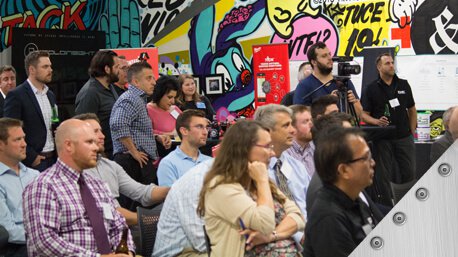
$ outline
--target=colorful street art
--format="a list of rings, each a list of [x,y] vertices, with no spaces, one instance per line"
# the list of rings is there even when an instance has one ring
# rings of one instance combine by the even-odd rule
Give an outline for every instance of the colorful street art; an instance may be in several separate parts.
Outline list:
[[[318,41],[325,41],[335,56],[359,56],[364,46],[395,46],[399,55],[432,54],[458,54],[458,0],[290,0],[221,0],[214,5],[200,12],[197,16],[189,18],[179,27],[155,43],[160,53],[160,71],[169,74],[191,73],[203,76],[216,73],[224,75],[224,93],[212,100],[215,109],[226,108],[231,112],[240,113],[250,113],[253,109],[254,94],[251,61],[252,57],[251,44],[258,44],[288,42],[290,60],[305,61],[308,47]],[[0,53],[12,44],[12,29],[19,27],[106,31],[106,48],[144,47],[192,4],[192,0],[70,0],[63,1],[52,0],[1,0],[0,5]]]

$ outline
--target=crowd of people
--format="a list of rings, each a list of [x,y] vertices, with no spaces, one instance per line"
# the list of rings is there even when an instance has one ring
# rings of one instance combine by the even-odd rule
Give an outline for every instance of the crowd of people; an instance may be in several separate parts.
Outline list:
[[[10,66],[0,67],[0,224],[8,233],[8,242],[2,255],[9,256],[132,256],[139,254],[137,206],[150,207],[162,204],[152,256],[308,256],[348,256],[392,207],[392,202],[375,198],[370,189],[376,179],[401,183],[410,182],[415,176],[415,157],[413,133],[416,127],[415,103],[409,83],[397,77],[392,55],[382,54],[376,59],[379,77],[365,88],[360,100],[350,80],[345,94],[349,104],[354,106],[356,118],[348,113],[337,94],[338,86],[331,73],[333,65],[331,52],[324,43],[318,42],[309,48],[307,55],[309,61],[299,68],[299,85],[281,105],[269,104],[257,107],[252,119],[238,121],[225,132],[216,156],[207,156],[198,149],[207,144],[209,124],[215,113],[209,100],[198,92],[192,76],[188,75],[155,77],[151,65],[141,61],[129,65],[125,58],[109,50],[97,51],[89,65],[89,79],[76,96],[74,117],[61,122],[57,116],[56,97],[47,85],[52,79],[52,60],[46,51],[31,52],[25,57],[26,81],[16,87],[16,70]],[[458,107],[451,107],[444,114],[445,135],[432,145],[431,158],[435,162],[458,137]],[[379,127],[396,126],[386,136],[374,138],[366,135],[355,120]],[[115,253],[122,239],[126,239],[127,253]],[[315,90],[327,82],[329,86]],[[127,239],[122,235],[129,229]]]

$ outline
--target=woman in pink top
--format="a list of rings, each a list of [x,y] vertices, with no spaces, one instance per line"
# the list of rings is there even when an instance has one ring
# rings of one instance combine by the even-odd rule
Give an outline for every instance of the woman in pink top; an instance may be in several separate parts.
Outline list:
[[[177,94],[178,88],[178,82],[176,78],[169,76],[162,76],[157,80],[152,97],[152,102],[147,104],[147,108],[148,114],[152,122],[154,134],[157,135],[168,135],[172,137],[176,134],[175,128],[176,122],[176,118],[183,112],[175,105],[175,98]]]

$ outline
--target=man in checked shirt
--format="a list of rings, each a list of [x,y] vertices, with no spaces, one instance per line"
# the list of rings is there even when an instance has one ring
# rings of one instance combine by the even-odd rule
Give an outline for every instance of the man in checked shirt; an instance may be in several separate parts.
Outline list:
[[[134,246],[129,232],[128,240],[130,255],[121,254],[117,255],[112,253],[121,240],[122,234],[127,225],[123,217],[116,211],[113,199],[103,182],[86,174],[82,170],[96,166],[97,159],[97,139],[92,127],[84,121],[71,119],[62,123],[56,131],[56,143],[58,158],[57,163],[44,172],[33,182],[26,187],[23,194],[24,225],[26,233],[28,253],[29,257],[40,256],[133,256]],[[88,201],[92,204],[93,208],[88,207]],[[92,195],[92,199],[88,199],[88,194]],[[100,223],[91,221],[99,219]]]

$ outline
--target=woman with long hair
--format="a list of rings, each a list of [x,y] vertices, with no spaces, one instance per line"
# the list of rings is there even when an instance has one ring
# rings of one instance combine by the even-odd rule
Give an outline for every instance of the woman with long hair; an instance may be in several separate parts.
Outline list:
[[[297,245],[291,236],[298,231],[303,230],[305,225],[302,214],[294,202],[285,197],[269,178],[267,166],[274,153],[269,131],[258,122],[254,121],[239,121],[228,129],[223,140],[218,154],[210,170],[204,180],[197,210],[199,214],[204,217],[206,229],[211,243],[211,256],[281,256],[290,257],[299,255]]]
[[[180,87],[178,93],[176,100],[177,100],[177,106],[183,111],[189,109],[197,109],[202,110],[206,113],[206,118],[212,121],[215,114],[215,112],[208,98],[204,96],[199,94],[194,81],[194,77],[188,74],[181,74],[178,79]]]

